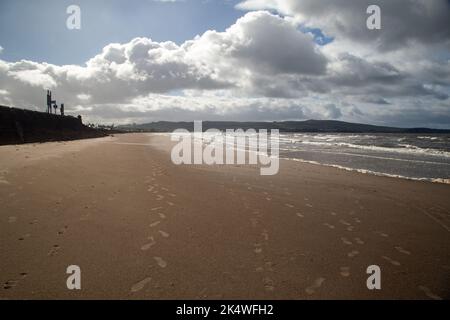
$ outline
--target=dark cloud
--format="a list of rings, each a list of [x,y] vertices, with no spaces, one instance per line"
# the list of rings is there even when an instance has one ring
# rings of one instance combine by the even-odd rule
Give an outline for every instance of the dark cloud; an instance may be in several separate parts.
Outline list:
[[[308,26],[321,28],[327,34],[338,39],[348,39],[354,42],[374,44],[379,50],[385,51],[396,50],[415,43],[433,44],[437,43],[449,45],[450,37],[450,3],[446,0],[355,0],[248,0],[240,3],[237,7],[243,9],[251,10],[268,8],[277,10],[281,13],[298,17],[304,23]],[[377,5],[381,8],[382,26],[381,30],[373,31],[366,28],[366,21],[368,17],[366,10],[370,5]]]

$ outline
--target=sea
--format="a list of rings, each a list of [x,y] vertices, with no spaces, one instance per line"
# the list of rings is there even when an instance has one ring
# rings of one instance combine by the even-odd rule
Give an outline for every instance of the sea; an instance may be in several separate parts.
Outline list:
[[[310,163],[319,165],[335,167],[340,169],[375,175],[450,184],[450,134],[363,134],[325,133],[279,133],[279,155],[280,159]],[[200,140],[204,143],[214,137],[215,142],[224,143],[225,133],[208,134],[204,133],[202,137],[193,140]],[[250,140],[257,139],[255,134]]]
[[[427,134],[334,134],[296,133],[281,133],[280,138],[280,158],[317,164],[370,174],[418,180],[425,180],[444,183],[450,183],[450,134],[444,134],[431,135]]]

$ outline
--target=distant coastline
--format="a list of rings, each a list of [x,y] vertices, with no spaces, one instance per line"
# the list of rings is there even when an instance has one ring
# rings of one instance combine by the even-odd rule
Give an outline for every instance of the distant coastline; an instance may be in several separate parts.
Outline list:
[[[383,126],[379,126],[331,120],[308,120],[304,121],[258,122],[217,121],[203,121],[202,125],[204,130],[215,128],[223,131],[227,129],[253,129],[257,130],[262,129],[277,129],[281,132],[300,133],[390,133],[433,134],[450,134],[450,129],[414,128],[402,128]],[[171,132],[177,129],[185,129],[192,132],[194,128],[193,122],[181,122],[159,121],[149,123],[141,124],[123,125],[118,127],[118,129],[130,132]]]

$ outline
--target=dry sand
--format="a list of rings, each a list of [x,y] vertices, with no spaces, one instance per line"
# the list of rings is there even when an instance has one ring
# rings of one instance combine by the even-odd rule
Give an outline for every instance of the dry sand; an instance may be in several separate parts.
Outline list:
[[[258,167],[252,166],[176,166],[170,162],[168,138],[159,135],[131,134],[108,138],[57,143],[0,147],[0,299],[60,298],[65,299],[93,298],[146,299],[430,299],[450,299],[450,186],[367,175],[314,165],[283,161],[277,176],[260,176]],[[80,265],[82,276],[82,291],[69,291],[66,286],[66,268],[70,265]],[[366,286],[366,268],[373,264],[381,266],[381,291],[369,291]]]

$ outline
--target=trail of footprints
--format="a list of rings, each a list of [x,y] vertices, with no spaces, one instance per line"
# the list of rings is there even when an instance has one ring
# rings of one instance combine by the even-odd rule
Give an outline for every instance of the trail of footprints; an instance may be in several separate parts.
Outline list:
[[[341,237],[341,240],[344,246],[364,245],[365,243],[361,238],[355,237],[352,239],[345,237]],[[428,298],[436,300],[441,300],[442,298],[434,293],[428,288],[422,285],[417,288],[424,293]],[[388,256],[384,255],[380,257],[386,261],[390,263],[392,266],[397,267],[401,266],[400,262]],[[346,266],[342,266],[340,269],[340,275],[345,278],[349,277],[351,275],[350,271],[350,267]],[[349,222],[343,219],[338,222],[346,227],[346,231],[353,231],[353,225]],[[411,255],[410,251],[400,246],[394,246],[395,250],[404,255]],[[389,239],[389,234],[381,231],[375,231],[374,233],[382,239]],[[353,216],[353,221],[358,224],[362,223],[361,219],[354,217],[356,215],[355,211],[351,211],[348,215]],[[346,255],[350,258],[354,258],[359,254],[359,250],[352,250]],[[330,212],[331,216],[337,216],[338,214],[334,212]],[[326,223],[325,226],[333,226],[330,224]],[[313,286],[308,289],[311,291],[311,288],[316,288]],[[364,208],[363,206],[360,206],[360,210]]]
[[[150,234],[147,238],[145,243],[140,247],[140,250],[146,252],[151,250],[158,243],[159,239],[163,240],[169,238],[171,235],[160,227],[168,217],[164,211],[167,207],[176,206],[172,199],[176,199],[176,194],[171,192],[169,189],[156,183],[156,177],[166,174],[166,171],[157,166],[155,166],[151,176],[147,177],[146,181],[149,185],[147,190],[154,198],[158,205],[149,209],[151,219],[149,223]],[[130,292],[135,293],[142,290],[151,282],[152,278],[151,277],[147,277],[135,284],[131,287]],[[168,266],[168,262],[162,257],[158,256],[154,256],[153,259],[154,263],[162,269],[166,268]]]
[[[273,271],[273,264],[271,261],[267,261],[264,254],[264,250],[266,247],[270,239],[270,235],[267,229],[261,228],[260,227],[259,219],[263,216],[262,215],[259,210],[254,210],[250,219],[251,226],[255,229],[259,228],[259,238],[258,242],[254,243],[253,248],[253,252],[256,258],[257,266],[255,270],[257,273],[261,273],[262,286],[266,292],[273,292],[275,289],[275,282],[272,278]]]
[[[312,283],[312,284],[305,288],[305,293],[308,295],[313,295],[321,288],[323,284],[326,280],[324,277],[317,277]],[[303,211],[299,211],[293,204],[289,203],[285,203],[285,207],[295,210],[295,215],[299,218],[303,219],[307,216]],[[314,214],[314,211],[310,211],[315,207],[309,203],[309,198],[304,198],[306,209],[309,214]],[[350,275],[348,267],[343,267],[340,273],[344,276],[348,276]],[[332,230],[337,227],[333,224],[327,223],[322,224],[329,229]],[[285,194],[289,196],[290,192],[285,190]],[[332,216],[338,215],[335,212],[331,212]],[[273,291],[273,286],[269,286],[268,288]],[[264,271],[261,267],[259,271]],[[351,227],[349,224],[347,227]],[[267,286],[266,289],[267,290]]]
[[[7,281],[3,283],[3,289],[6,290],[12,289],[19,285],[20,282],[28,276],[28,274],[26,273],[20,273],[17,278],[8,280]]]
[[[50,250],[49,249],[48,256],[52,257],[58,255],[61,249],[61,246],[58,244],[54,244]],[[69,226],[66,225],[62,227],[57,233],[58,236],[62,236],[63,235],[68,231],[69,227]]]
[[[348,213],[349,218],[339,218],[337,225],[329,222],[324,222],[323,226],[330,230],[337,230],[339,224],[351,235],[354,231],[356,226],[362,223],[362,220],[357,216],[357,212],[353,210]],[[358,237],[348,237],[344,236],[340,238],[343,245],[346,246],[356,248],[355,246],[363,246],[366,242]],[[319,277],[308,287],[305,289],[306,295],[313,295],[322,285],[325,281],[325,278]],[[417,288],[424,292],[425,295],[432,299],[440,299],[440,297],[433,293],[427,288],[422,285]],[[339,269],[339,273],[341,277],[346,278],[351,276],[350,267],[348,266],[341,266]],[[380,258],[388,262],[395,267],[401,266],[400,262],[388,256],[384,255],[380,257]],[[356,258],[360,254],[360,250],[352,249],[347,254],[347,258],[350,259]],[[400,246],[394,246],[394,249],[398,252],[404,255],[411,255],[410,251]],[[386,239],[390,237],[387,233],[380,231],[373,232],[382,239]],[[297,210],[295,213],[298,218],[305,218],[305,214]],[[332,211],[328,214],[332,217],[336,218],[340,216],[337,212]],[[309,199],[304,197],[306,207],[313,208],[313,205],[308,203]],[[291,209],[295,209],[294,205],[286,202],[285,207]],[[361,211],[365,208],[357,200],[356,203]],[[259,253],[259,246],[255,246],[255,253]]]
[[[3,283],[3,289],[8,290],[16,288],[29,274],[25,272],[21,272],[15,279],[10,279]],[[60,252],[60,247],[57,243],[50,248],[47,254],[47,256],[51,257],[56,255]],[[57,235],[63,235],[68,229],[68,225],[64,225],[57,233]],[[18,238],[18,241],[25,241],[26,239],[31,237],[31,233],[28,233]],[[14,223],[18,221],[17,217],[8,217],[8,223]],[[34,219],[27,224],[31,225],[36,225],[39,221],[36,219]]]
[[[309,295],[313,295],[316,291],[316,290],[320,288],[325,281],[326,279],[322,277],[318,277],[311,285],[305,289],[305,292]]]
[[[154,213],[161,219],[154,221],[149,224],[150,229],[156,229],[162,222],[166,218],[166,214],[162,212],[164,209],[164,205],[171,206],[175,205],[173,202],[166,199],[173,199],[177,196],[167,188],[155,183],[155,177],[163,175],[167,173],[162,169],[157,166],[146,182],[151,183],[148,188],[147,191],[154,195],[156,201],[161,202],[161,206],[154,207],[150,209],[150,213]],[[253,251],[255,255],[259,258],[259,265],[256,269],[256,272],[262,273],[262,284],[266,292],[270,292],[275,290],[275,283],[270,276],[273,271],[273,263],[264,259],[263,250],[270,238],[267,230],[262,228],[260,236],[261,240],[254,244]],[[159,229],[147,238],[147,243],[141,246],[141,251],[147,251],[157,244],[156,237],[167,238],[171,235],[165,231]],[[359,224],[363,222],[356,215],[355,210],[348,213],[351,219],[339,219],[338,224],[342,225],[347,232],[353,232],[355,227],[352,223]],[[12,289],[19,285],[21,281],[27,277],[28,273],[20,273],[16,278],[8,280],[3,283],[3,289],[6,290]],[[312,282],[312,284],[305,289],[306,295],[313,295],[322,286],[326,279],[321,276]],[[364,245],[365,243],[361,238],[355,237],[341,237],[340,239],[343,245],[347,246]],[[152,279],[147,277],[133,285],[130,290],[133,293],[141,291]],[[417,288],[431,299],[441,300],[442,298],[435,294],[427,287],[421,285]],[[259,219],[261,215],[260,211],[255,210],[250,221],[253,228],[259,227]],[[340,276],[346,278],[351,276],[350,267],[342,265],[339,269]],[[168,262],[161,257],[156,256],[152,258],[160,268],[167,268]],[[401,266],[400,262],[388,256],[384,255],[380,257],[395,267]],[[57,243],[48,251],[48,256],[54,256],[58,254],[61,248]],[[400,246],[395,246],[394,249],[398,252],[404,255],[411,255],[411,252]],[[347,253],[347,258],[354,258],[358,256],[360,252],[354,249]],[[389,238],[388,234],[381,231],[374,231],[375,234],[384,239]],[[336,225],[328,222],[322,224],[331,231],[336,229]],[[16,223],[19,219],[13,215],[8,218],[8,223]],[[68,226],[64,226],[56,234],[63,235],[68,231]],[[298,218],[305,218],[305,213],[295,210],[295,213]],[[305,198],[305,207],[312,208],[314,206],[308,203],[308,198]],[[284,205],[290,209],[295,209],[295,206],[289,202]],[[23,241],[32,235],[26,234],[17,240]],[[266,200],[271,201],[272,199],[267,192],[264,193]],[[333,218],[340,215],[333,211],[329,213]],[[360,210],[365,209],[356,200]],[[30,225],[36,224],[38,220],[33,220]]]

